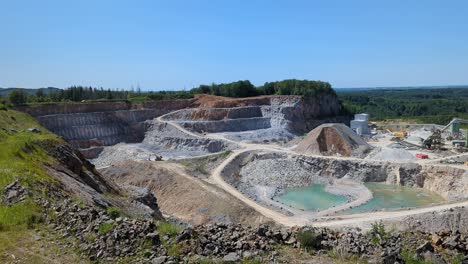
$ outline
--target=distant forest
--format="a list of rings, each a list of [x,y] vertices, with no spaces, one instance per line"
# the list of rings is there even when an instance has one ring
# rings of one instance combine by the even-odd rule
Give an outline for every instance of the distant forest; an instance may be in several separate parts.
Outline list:
[[[425,123],[447,124],[453,117],[468,118],[468,88],[439,88],[435,89],[425,88],[419,89],[379,89],[354,91],[350,90],[340,91],[337,92],[339,98],[344,106],[349,112],[356,113],[369,113],[372,120],[401,119],[414,122]]]
[[[90,87],[80,86],[73,86],[66,89],[60,89],[52,91],[42,89],[38,89],[32,94],[30,90],[18,89],[11,90],[3,101],[16,105],[36,103],[70,102],[93,101],[104,100],[102,101],[119,100],[139,101],[150,100],[181,99],[193,98],[194,94],[209,94],[230,97],[249,97],[263,95],[300,95],[308,97],[316,97],[325,94],[336,94],[329,83],[320,81],[298,80],[293,79],[274,82],[268,82],[261,86],[257,87],[247,80],[243,80],[229,83],[205,85],[201,85],[188,91],[168,91],[144,92],[137,88],[137,90],[116,90]]]

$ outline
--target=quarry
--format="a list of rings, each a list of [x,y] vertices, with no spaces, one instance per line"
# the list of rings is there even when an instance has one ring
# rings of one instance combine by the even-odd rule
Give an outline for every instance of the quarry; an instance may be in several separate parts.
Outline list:
[[[370,127],[363,128],[361,121],[354,121],[349,128],[350,116],[341,114],[341,106],[334,96],[325,96],[319,99],[296,96],[265,96],[246,98],[227,98],[210,95],[197,95],[194,99],[160,101],[141,103],[109,102],[30,106],[17,109],[32,115],[39,123],[71,144],[103,174],[111,178],[120,186],[130,185],[149,189],[158,199],[160,209],[165,217],[176,217],[192,224],[215,223],[235,223],[254,224],[273,223],[285,226],[312,226],[338,229],[356,227],[365,229],[378,220],[401,229],[438,230],[456,228],[467,229],[466,207],[468,203],[468,166],[462,164],[468,160],[468,154],[455,149],[433,150],[424,149],[421,142],[431,135],[431,126],[405,126],[410,134],[403,140],[395,140],[394,132],[386,128],[366,137],[361,134],[370,134]],[[455,211],[454,218],[447,220],[445,210]],[[429,159],[416,159],[417,153],[427,155]],[[430,222],[422,222],[428,214],[433,214]]]
[[[266,263],[354,263],[359,262],[382,263],[409,263],[414,258],[449,263],[463,259],[468,247],[468,190],[467,153],[463,143],[466,138],[458,125],[464,120],[454,119],[448,126],[371,123],[367,114],[357,114],[354,118],[345,110],[334,92],[313,96],[278,95],[231,98],[200,93],[189,99],[126,101],[65,102],[18,106],[0,111],[0,180],[0,241],[0,263],[20,263],[29,261],[67,263]]]

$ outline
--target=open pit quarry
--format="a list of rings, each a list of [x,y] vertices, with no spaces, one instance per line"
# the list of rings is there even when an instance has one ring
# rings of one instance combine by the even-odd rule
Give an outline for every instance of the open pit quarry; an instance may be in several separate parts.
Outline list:
[[[341,106],[336,97],[331,95],[318,99],[307,99],[297,96],[268,96],[234,99],[200,94],[193,99],[137,103],[115,102],[44,105],[19,108],[37,119],[41,125],[63,138],[76,148],[106,176],[112,178],[117,185],[126,186],[131,185],[150,189],[158,199],[159,207],[164,216],[177,218],[193,224],[212,223],[238,223],[259,225],[265,223],[273,223],[285,226],[311,226],[335,228],[361,227],[366,229],[377,220],[400,229],[439,230],[468,230],[468,166],[440,163],[451,158],[467,162],[468,155],[452,153],[431,153],[432,159],[418,160],[414,158],[414,151],[397,147],[384,133],[371,140],[364,140],[347,127],[349,116],[340,116]],[[326,201],[315,209],[308,209],[315,201],[308,196],[312,190],[319,192],[316,200],[330,196],[333,201]],[[378,202],[400,197],[413,197],[417,202],[413,203],[407,198],[388,205]]]

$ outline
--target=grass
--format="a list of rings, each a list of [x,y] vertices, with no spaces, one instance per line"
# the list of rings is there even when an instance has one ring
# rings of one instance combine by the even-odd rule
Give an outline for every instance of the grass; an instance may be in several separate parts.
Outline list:
[[[0,111],[0,143],[1,147],[0,156],[0,190],[3,190],[5,186],[18,179],[24,184],[34,188],[36,181],[42,182],[51,179],[42,169],[42,164],[53,162],[47,154],[37,143],[41,141],[53,140],[55,142],[59,142],[58,137],[49,132],[40,126],[33,118],[26,114],[15,111],[9,110],[7,111]],[[32,127],[37,127],[41,129],[42,133],[33,133],[25,131]]]
[[[403,259],[405,264],[429,264],[433,263],[429,261],[426,261],[423,259],[417,256],[417,255],[414,251],[407,248],[404,248],[401,253],[401,255]]]
[[[367,263],[367,261],[363,259],[360,259],[358,255],[351,254],[342,249],[333,248],[327,252],[327,254],[330,258],[334,259],[336,263]]]
[[[5,187],[16,180],[22,185],[33,191],[33,195],[39,195],[48,196],[42,185],[37,183],[54,182],[43,169],[43,165],[55,162],[38,143],[41,142],[62,142],[56,136],[40,126],[30,115],[16,111],[8,110],[6,111],[0,111],[0,144],[1,148],[0,155],[0,195],[4,192]],[[0,203],[0,228],[4,230],[23,230],[31,227],[40,220],[40,216],[41,208],[30,199],[10,206]],[[35,133],[27,132],[27,128],[38,127],[42,133]]]
[[[176,225],[172,224],[168,222],[162,222],[157,228],[157,230],[161,236],[169,235],[167,236],[172,237],[173,237],[177,235],[180,230],[180,228]]]
[[[36,224],[41,222],[41,208],[37,204],[32,201],[28,199],[29,200],[9,206],[0,206],[0,231],[20,230],[24,230],[29,228],[33,228]]]
[[[231,150],[227,150],[223,152],[222,151],[221,156],[222,158],[226,158],[233,152]]]
[[[16,230],[14,231],[8,231],[0,232],[0,263],[80,263],[90,263],[90,262],[82,258],[71,248],[66,248],[60,247],[58,243],[56,243],[57,238],[53,236],[48,232],[44,230],[39,233],[32,230]]]
[[[111,223],[103,223],[99,225],[98,229],[98,233],[102,235],[109,233],[113,228],[115,226]]]
[[[86,240],[90,243],[94,242],[96,238],[96,235],[93,233],[90,233],[86,234]]]
[[[174,256],[172,257],[180,256],[181,248],[181,247],[178,243],[170,245],[167,251],[169,256]]]

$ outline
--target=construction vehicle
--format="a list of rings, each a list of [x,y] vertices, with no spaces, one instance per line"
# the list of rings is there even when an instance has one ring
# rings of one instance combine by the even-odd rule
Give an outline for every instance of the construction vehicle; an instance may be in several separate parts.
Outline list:
[[[428,149],[439,149],[442,147],[443,143],[442,135],[442,131],[438,129],[434,129],[429,137],[423,141],[423,146]]]
[[[397,132],[393,132],[393,136],[399,138],[403,138],[407,137],[408,133],[404,131],[401,131]]]
[[[460,123],[464,123],[468,124],[468,120],[459,118],[453,118],[451,122],[441,129],[433,129],[432,131],[432,135],[427,138],[423,143],[423,146],[429,149],[439,149],[441,148],[443,144],[443,140],[442,135],[447,129],[451,128],[450,133],[450,135],[446,138],[450,140],[456,139],[460,139],[464,136],[460,132]]]

